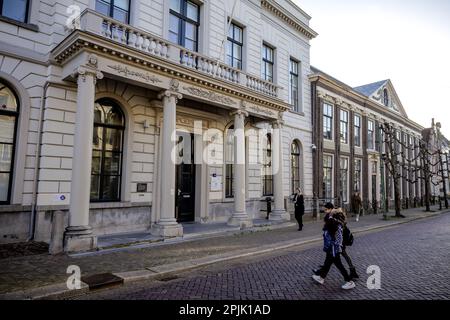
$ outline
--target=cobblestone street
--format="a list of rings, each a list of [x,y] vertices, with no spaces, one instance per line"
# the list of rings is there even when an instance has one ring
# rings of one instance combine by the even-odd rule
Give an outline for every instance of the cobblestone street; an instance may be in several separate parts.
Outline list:
[[[343,283],[341,276],[333,266],[323,286],[313,282],[311,278],[311,269],[321,264],[324,258],[321,245],[317,243],[290,249],[268,255],[217,264],[194,271],[183,273],[176,278],[161,279],[164,281],[149,281],[92,293],[78,299],[138,299],[161,300],[182,299],[197,300],[259,299],[276,300],[331,299],[417,299],[421,300],[438,299],[450,299],[450,279],[448,275],[450,270],[450,214],[440,216],[357,235],[354,246],[347,249],[361,277],[357,283],[357,287],[351,291],[344,291],[340,287]],[[366,285],[367,277],[366,268],[374,264],[381,268],[381,290],[369,290]]]

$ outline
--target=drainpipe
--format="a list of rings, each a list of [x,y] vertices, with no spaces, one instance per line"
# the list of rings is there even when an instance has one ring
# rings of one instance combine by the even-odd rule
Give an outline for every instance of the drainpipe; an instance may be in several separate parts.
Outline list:
[[[32,201],[31,216],[29,230],[29,236],[27,241],[33,241],[35,237],[36,221],[37,211],[36,213],[37,203],[37,192],[39,179],[40,169],[40,162],[42,143],[43,121],[45,108],[45,104],[47,93],[48,87],[52,84],[48,81],[46,81],[41,98],[40,112],[38,130],[38,140],[36,149],[35,154],[35,168],[33,182],[33,190]]]

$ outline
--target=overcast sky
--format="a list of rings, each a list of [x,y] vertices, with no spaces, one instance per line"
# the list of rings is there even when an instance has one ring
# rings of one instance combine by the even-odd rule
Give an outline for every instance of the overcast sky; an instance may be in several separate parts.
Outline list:
[[[446,97],[450,92],[450,0],[293,0],[312,17],[310,25],[320,35],[311,42],[311,64],[353,87],[387,79],[391,79],[409,118],[425,127],[430,127],[432,117],[443,124],[442,132],[450,139],[450,97]]]

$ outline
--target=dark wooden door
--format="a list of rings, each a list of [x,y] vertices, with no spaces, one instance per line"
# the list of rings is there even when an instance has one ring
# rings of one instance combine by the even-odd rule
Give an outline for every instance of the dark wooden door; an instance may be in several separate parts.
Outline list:
[[[178,133],[177,145],[178,161],[176,167],[176,185],[177,189],[176,200],[176,217],[178,222],[190,222],[195,220],[195,167],[193,150],[194,152],[194,138],[193,134],[185,133]]]

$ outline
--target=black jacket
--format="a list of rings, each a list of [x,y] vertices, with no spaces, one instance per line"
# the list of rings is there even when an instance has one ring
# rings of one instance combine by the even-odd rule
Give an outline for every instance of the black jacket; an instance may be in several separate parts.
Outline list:
[[[298,215],[303,215],[305,211],[304,196],[301,194],[296,194],[294,198],[295,208],[295,214]]]

